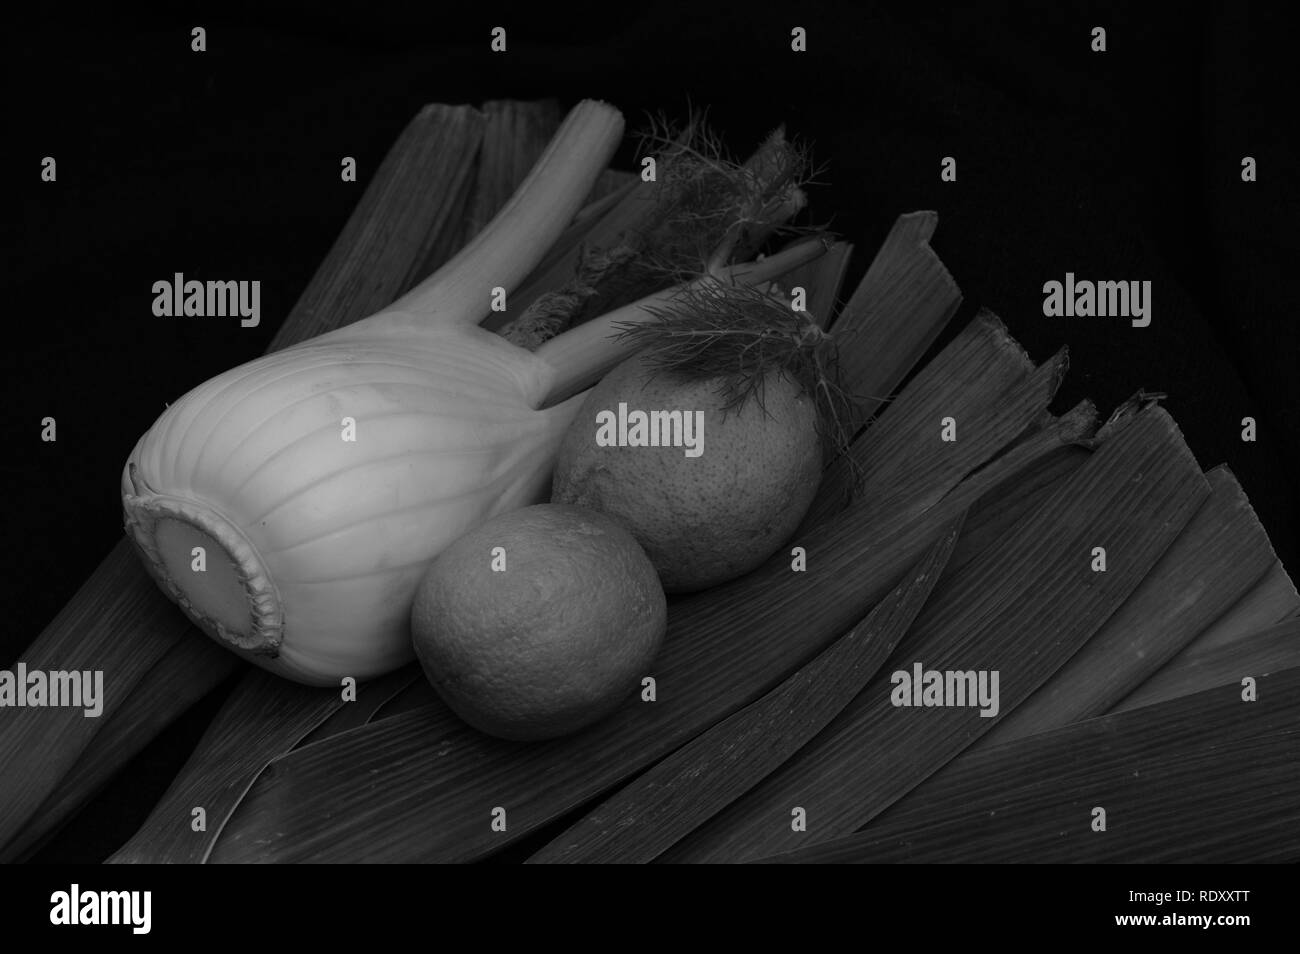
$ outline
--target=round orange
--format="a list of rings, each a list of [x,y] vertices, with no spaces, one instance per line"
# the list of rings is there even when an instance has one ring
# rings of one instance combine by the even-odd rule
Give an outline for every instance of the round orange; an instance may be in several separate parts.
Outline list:
[[[448,706],[469,724],[491,735],[512,739],[542,739],[566,734],[591,723],[637,697],[640,682],[660,648],[666,629],[666,600],[651,562],[631,534],[608,517],[579,507],[543,504],[501,514],[455,541],[436,558],[419,587],[411,613],[414,649],[427,677]]]

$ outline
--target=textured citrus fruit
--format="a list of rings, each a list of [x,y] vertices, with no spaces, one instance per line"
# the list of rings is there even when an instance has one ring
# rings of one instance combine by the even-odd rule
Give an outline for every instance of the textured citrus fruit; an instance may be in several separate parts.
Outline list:
[[[632,699],[662,643],[666,626],[666,599],[650,561],[632,536],[609,517],[576,507],[542,504],[500,515],[456,540],[437,557],[420,585],[411,613],[414,650],[428,678],[449,707],[468,723],[491,735],[512,739],[543,739],[568,733],[597,720]]]
[[[759,565],[793,534],[818,489],[823,469],[815,403],[796,382],[773,371],[765,377],[760,399],[751,396],[738,410],[729,408],[719,380],[688,380],[666,373],[655,373],[642,354],[624,361],[593,388],[562,441],[552,487],[552,501],[579,505],[611,515],[626,526],[646,550],[668,592],[698,590],[737,577]],[[621,401],[630,409],[704,412],[702,454],[689,458],[680,446],[600,446],[597,442],[597,413],[617,410]]]

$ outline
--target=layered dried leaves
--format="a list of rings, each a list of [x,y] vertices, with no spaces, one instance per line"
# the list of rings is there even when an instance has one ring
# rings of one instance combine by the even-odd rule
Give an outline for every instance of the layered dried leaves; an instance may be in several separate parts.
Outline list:
[[[1222,863],[1295,861],[1300,808],[1300,669],[1289,668],[1258,679],[1258,702],[1243,702],[1240,685],[1212,688],[1145,707],[1090,720],[981,751],[881,823],[836,840],[763,859],[791,863]],[[1105,831],[1096,830],[1097,809],[1104,809]]]
[[[737,803],[663,856],[672,861],[746,861],[851,834],[921,783],[1007,715],[1065,663],[1124,602],[1179,534],[1210,490],[1171,419],[1160,408],[1146,408],[1106,441],[1078,471],[1059,483],[1052,497],[964,568],[947,578],[883,671],[821,735]],[[996,707],[946,704],[921,710],[897,704],[893,671],[912,672],[915,665],[926,670],[999,673]],[[1111,543],[1111,571],[1101,575],[1090,570],[1092,548],[1102,539]],[[791,805],[807,812],[808,831],[796,831],[790,823]]]
[[[898,587],[875,607],[865,619],[774,690],[673,753],[529,859],[530,863],[625,863],[649,861],[723,809],[790,758],[854,698],[907,631],[939,579],[955,545],[961,526],[960,519],[940,539]]]

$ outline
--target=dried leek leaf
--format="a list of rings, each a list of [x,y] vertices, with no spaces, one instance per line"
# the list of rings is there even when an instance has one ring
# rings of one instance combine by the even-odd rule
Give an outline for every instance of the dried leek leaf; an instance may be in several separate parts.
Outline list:
[[[111,780],[113,776],[166,728],[168,724],[236,672],[246,667],[243,661],[210,639],[180,638],[145,675],[94,738],[93,743],[1,854],[0,862],[9,862],[33,853]]]
[[[1260,679],[1258,702],[1243,704],[1236,686],[1223,686],[1138,709],[1090,720],[981,751],[893,814],[859,833],[763,860],[792,863],[1181,863],[1294,862],[1300,858],[1300,762],[1295,756],[1300,740],[1300,669],[1291,668]],[[1107,827],[1103,833],[1093,829],[1096,807],[1105,808]]]
[[[1002,395],[1020,384],[1033,369],[1032,362],[993,313],[982,309],[939,356],[919,372],[907,387],[909,414],[887,413],[874,423],[849,451],[827,469],[820,489],[802,524],[804,528],[815,526],[840,511],[854,493],[876,513],[893,511],[904,497],[914,510],[928,508],[971,470],[989,457],[982,443],[971,429],[992,420],[984,413],[988,408],[1003,407]],[[1054,389],[1068,366],[1064,349],[1050,361],[1052,380],[1043,382]],[[918,432],[928,438],[921,446],[924,453],[907,455],[899,452],[915,440]],[[999,441],[1000,448],[1019,435],[1019,431]],[[857,389],[856,382],[846,380],[846,387]],[[887,494],[879,493],[881,487],[890,488]],[[1021,421],[1021,432],[1030,425]],[[844,363],[841,343],[841,372]]]
[[[341,691],[296,685],[262,670],[253,670],[242,680],[214,720],[174,782],[136,835],[108,861],[115,863],[204,863],[224,824],[257,775],[275,756],[287,752],[340,705]],[[194,807],[202,808],[206,830],[194,831]]]
[[[824,329],[830,325],[839,304],[839,294],[854,246],[845,242],[835,242],[825,254],[811,262],[794,269],[780,280],[781,286],[791,292],[800,286],[807,292],[806,311],[816,324]]]
[[[982,749],[1105,713],[1154,673],[1254,584],[1274,559],[1268,539],[1237,482],[1226,468],[1216,468],[1206,475],[1212,492],[1182,533],[1135,592],[1074,657],[1030,697],[957,758],[919,786],[909,797],[924,798],[926,792]],[[885,811],[880,821],[888,821],[908,803],[902,802]]]
[[[1064,348],[1036,370],[995,314],[982,310],[950,347],[965,349],[973,347],[999,356],[1009,373],[997,373],[991,365],[981,368],[978,362],[959,362],[961,380],[939,381],[934,375],[946,373],[944,365],[933,361],[907,386],[906,393],[914,396],[916,411],[908,415],[890,414],[880,419],[852,449],[851,455],[862,470],[856,481],[868,514],[896,513],[901,507],[917,513],[933,505],[968,473],[988,460],[988,445],[1007,446],[1029,426],[1031,402],[1045,408],[1065,375],[1069,360]],[[842,460],[828,470],[824,487],[806,521],[830,518],[835,492],[834,481],[849,473],[852,465]],[[924,454],[902,455],[898,452],[909,443],[912,428],[929,437]],[[991,346],[981,349],[966,332],[991,338]],[[961,408],[953,406],[951,391],[959,386],[965,399]],[[888,486],[887,493],[872,487]],[[1008,382],[1013,367],[1017,377]]]
[[[861,618],[953,520],[987,490],[1062,444],[1085,435],[1047,430],[1025,442],[961,484],[932,510],[912,514],[910,507],[866,522],[853,509],[791,543],[806,548],[810,571],[793,574],[783,554],[742,579],[671,605],[668,642],[652,673],[660,689],[654,705],[633,704],[583,733],[539,745],[508,744],[465,729],[440,705],[381,720],[281,758],[263,775],[214,850],[213,860],[467,860],[482,857],[608,789],[764,693]],[[1051,398],[1052,364],[1024,377],[1013,361],[1002,369],[1020,383],[1005,405],[967,416],[956,384],[947,404],[971,422],[971,441],[987,440],[986,457],[1038,419]],[[483,821],[486,810],[509,804],[508,832],[493,832]],[[928,455],[937,431],[919,432],[901,454]],[[906,388],[886,415],[910,416],[915,405]],[[967,351],[945,349],[936,360],[950,359]],[[976,336],[988,347],[1001,346],[993,336]],[[967,470],[984,462],[977,458],[961,465]],[[954,456],[969,451],[952,444]]]
[[[32,645],[19,658],[30,670],[101,670],[104,674],[102,712],[98,718],[87,718],[80,707],[23,707],[5,710],[0,723],[0,843],[7,858],[18,850],[9,843],[21,836],[32,816],[55,794],[58,783],[71,771],[145,675],[181,639],[200,638],[175,608],[157,591],[131,547],[123,539]]]
[[[858,287],[830,328],[842,349],[841,366],[847,388],[865,399],[863,418],[873,416],[930,347],[961,304],[961,294],[955,282],[929,244],[939,221],[936,212],[926,211],[899,216]]]
[[[599,175],[582,209],[575,215],[573,225],[577,225],[595,216],[603,215],[616,205],[640,179],[635,173],[608,168]],[[566,241],[567,230],[556,244]],[[577,240],[571,240],[568,247],[576,244]],[[555,254],[556,250],[554,246],[548,256]],[[544,258],[540,265],[546,265],[548,260]]]
[[[1013,712],[1006,716],[976,744],[982,748],[1103,714],[1152,675],[1254,585],[1276,559],[1265,533],[1234,476],[1222,466],[1205,474],[1212,492],[1188,525],[1132,595],[1074,657]]]
[[[427,679],[422,678],[407,686],[376,710],[368,721],[373,722],[432,705],[440,703],[440,698]]]
[[[313,744],[366,723],[394,699],[398,697],[412,685],[426,683],[418,664],[409,664],[382,677],[356,686],[356,699],[334,710],[326,719],[299,742],[298,747]]]
[[[1226,645],[1279,621],[1286,619],[1300,612],[1300,597],[1293,582],[1280,562],[1276,560],[1263,578],[1247,594],[1195,639],[1185,652],[1194,652]]]
[[[860,623],[774,690],[690,742],[623,789],[529,859],[530,863],[647,862],[724,808],[786,760],[830,721],[859,691],[883,663],[925,603],[952,552],[961,527],[959,519],[898,586]]]
[[[991,490],[979,500],[967,519],[961,539],[949,563],[948,570],[951,574],[976,559],[1000,537],[1035,511],[1055,492],[1057,483],[1080,468],[1088,459],[1091,452],[1079,446],[1066,444],[1054,449],[1037,460],[1033,468],[1017,474],[1015,478]],[[1067,422],[1072,419],[1080,422],[1077,432],[1089,434],[1088,428],[1095,428],[1096,414],[1091,402],[1084,401],[1063,417]]]
[[[892,674],[883,672],[824,732],[734,805],[665,854],[664,861],[746,861],[851,833],[915,788],[1011,711],[1069,659],[1133,591],[1190,519],[1210,489],[1170,417],[1158,407],[1147,407],[1113,432],[1082,468],[1059,483],[1053,497],[966,568],[947,577],[886,667],[910,673],[918,663],[926,670],[1000,674],[995,706],[896,707]],[[1104,541],[1109,547],[1109,570],[1104,574],[1091,571],[1092,548]],[[807,831],[794,831],[790,823],[791,805],[806,810]]]
[[[481,106],[486,119],[482,144],[475,168],[472,190],[466,190],[471,197],[463,237],[462,246],[478,234],[505,204],[530,171],[561,123],[561,114],[558,104],[553,100],[526,102],[511,100],[490,100]]]
[[[1233,685],[1243,689],[1242,680],[1300,667],[1300,617],[1293,617],[1227,644],[1181,653],[1114,707],[1113,712],[1122,712],[1156,704],[1223,685]]]
[[[452,243],[460,226],[487,118],[473,107],[433,104],[424,106],[394,143],[340,234],[275,337],[270,350],[280,349],[377,313],[441,264],[433,251],[444,248],[443,260],[458,249]]]

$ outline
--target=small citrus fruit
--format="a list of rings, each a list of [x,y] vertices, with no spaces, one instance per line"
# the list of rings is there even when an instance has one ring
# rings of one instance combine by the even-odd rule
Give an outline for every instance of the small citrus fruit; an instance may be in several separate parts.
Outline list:
[[[577,507],[541,504],[502,514],[456,540],[435,559],[421,583],[411,611],[414,650],[428,678],[448,706],[469,724],[491,735],[512,739],[540,739],[566,734],[596,721],[633,696],[661,645],[666,630],[666,600],[651,562],[632,536],[609,517]]]
[[[767,372],[760,397],[752,396],[738,408],[729,408],[718,379],[685,379],[668,372],[656,373],[643,354],[625,360],[593,388],[561,442],[552,488],[552,501],[577,505],[609,514],[627,527],[649,555],[667,592],[698,590],[730,580],[757,567],[791,536],[804,516],[820,484],[823,458],[815,402],[798,383],[778,372]],[[617,410],[621,403],[640,411],[704,412],[701,453],[688,457],[681,446],[611,446],[598,443],[597,413]]]

